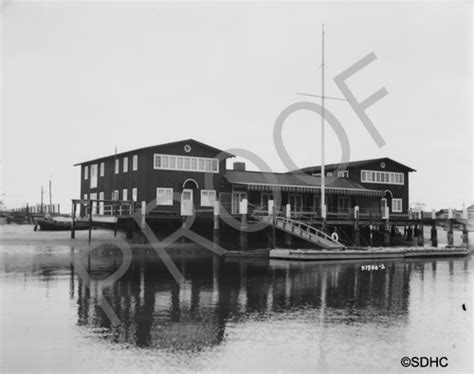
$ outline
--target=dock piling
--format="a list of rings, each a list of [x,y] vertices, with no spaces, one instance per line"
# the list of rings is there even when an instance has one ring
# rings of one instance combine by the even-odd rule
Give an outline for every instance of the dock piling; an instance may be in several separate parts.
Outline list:
[[[420,212],[420,219],[418,225],[419,225],[417,241],[418,246],[424,246],[424,231],[423,216],[423,212]]]
[[[293,243],[292,242],[292,236],[290,233],[286,232],[285,233],[285,246],[288,248],[292,248]],[[286,206],[286,216],[287,218],[291,218],[291,206],[292,205],[288,204]]]
[[[469,246],[469,234],[467,229],[467,225],[465,222],[463,225],[463,245],[467,246],[465,247],[468,248]]]
[[[216,247],[220,244],[220,236],[219,217],[219,203],[220,202],[216,201],[214,207],[214,215],[213,220],[214,218],[213,225],[213,242]]]
[[[75,239],[75,224],[76,208],[76,204],[77,203],[73,202],[72,213],[71,230],[71,239]]]
[[[240,237],[240,243],[241,251],[245,251],[249,248],[248,247],[247,216],[248,206],[247,207],[248,202],[247,199],[243,199],[240,203],[241,224]]]
[[[369,246],[372,247],[373,247],[373,234],[372,213],[370,213],[370,217],[369,234]]]
[[[431,230],[431,237],[432,245],[433,247],[437,247],[438,245],[437,232],[436,223],[434,220]]]
[[[89,229],[88,238],[89,244],[91,243],[92,227],[92,206],[93,208],[92,202],[93,201],[89,200]]]
[[[453,221],[452,219],[448,219],[448,229],[447,236],[448,246],[453,246],[454,241],[453,234]]]
[[[146,201],[142,201],[141,204],[141,215],[140,226],[141,230],[144,230],[146,226]]]
[[[413,237],[413,230],[411,226],[412,225],[408,225],[407,234],[407,241],[412,241]]]

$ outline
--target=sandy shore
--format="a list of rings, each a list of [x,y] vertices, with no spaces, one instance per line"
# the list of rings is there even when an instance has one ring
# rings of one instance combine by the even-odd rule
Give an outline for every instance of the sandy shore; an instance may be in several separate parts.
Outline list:
[[[113,230],[101,229],[97,228],[92,230],[92,240],[90,245],[88,238],[88,230],[80,230],[75,233],[75,239],[71,239],[71,235],[70,231],[34,231],[34,225],[24,225],[9,224],[5,225],[0,225],[0,248],[5,247],[11,248],[16,247],[31,248],[35,247],[42,248],[46,246],[58,248],[62,247],[77,248],[88,248],[91,246],[96,247],[109,244],[122,244],[126,241],[132,250],[153,250],[151,244],[144,244],[132,243],[127,239],[124,232],[118,231],[115,238]],[[193,242],[182,242],[178,240],[167,247],[167,252],[177,254],[197,254],[204,253],[206,254],[213,253]]]
[[[61,245],[88,245],[88,230],[80,230],[75,233],[76,238],[72,240],[70,231],[34,231],[34,225],[23,225],[9,224],[7,225],[0,225],[0,244],[9,245],[17,245],[26,246],[42,244]],[[92,243],[104,243],[116,241],[118,239],[124,239],[125,235],[121,232],[117,232],[117,237],[114,237],[114,233],[113,230],[95,229],[92,232]]]

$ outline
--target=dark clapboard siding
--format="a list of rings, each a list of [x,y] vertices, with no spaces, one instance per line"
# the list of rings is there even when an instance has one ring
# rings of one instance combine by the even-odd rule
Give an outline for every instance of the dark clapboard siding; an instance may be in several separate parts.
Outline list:
[[[194,192],[193,196],[196,207],[200,207],[200,190],[205,189],[215,189],[218,196],[223,184],[222,176],[225,171],[227,158],[233,156],[224,152],[191,139],[187,140],[144,148],[109,156],[79,164],[81,168],[81,199],[86,193],[89,198],[91,193],[97,193],[97,199],[101,191],[105,193],[104,199],[111,199],[113,190],[119,190],[119,200],[123,199],[123,189],[127,189],[127,199],[132,200],[132,189],[137,188],[138,195],[137,202],[145,201],[149,202],[156,199],[156,187],[173,188],[173,192],[181,193],[184,182],[188,179],[196,180],[199,190]],[[154,170],[154,157],[155,153],[198,157],[217,158],[220,154],[219,173],[212,173],[212,184],[207,188],[205,187],[205,172],[174,170]],[[90,189],[91,167],[94,163],[98,165],[98,183],[97,188]],[[132,171],[133,155],[138,155],[138,170]],[[105,162],[105,175],[100,177],[100,162]],[[128,157],[128,172],[123,172],[124,157]],[[115,159],[119,159],[119,173],[115,175]],[[84,179],[84,167],[88,165],[89,179]],[[192,150],[188,153],[184,150],[185,145],[190,145]],[[179,203],[175,201],[174,208],[179,209]]]

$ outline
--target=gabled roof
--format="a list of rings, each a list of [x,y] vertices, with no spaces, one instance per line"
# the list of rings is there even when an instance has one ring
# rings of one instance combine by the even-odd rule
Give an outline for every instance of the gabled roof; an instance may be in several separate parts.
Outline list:
[[[400,167],[405,169],[410,172],[415,172],[416,170],[411,168],[392,159],[387,157],[382,157],[384,158],[369,159],[356,161],[348,162],[347,167],[355,167],[382,161],[386,161],[388,160],[393,163],[396,164]],[[317,173],[321,171],[321,166],[311,166],[301,169],[299,169],[301,172],[313,174],[313,173]],[[341,164],[337,163],[329,164],[325,165],[325,170],[334,170]]]
[[[240,185],[244,185],[256,189],[274,189],[272,188],[291,190],[291,189],[309,192],[321,189],[321,178],[302,173],[278,173],[268,172],[246,171],[226,170],[224,176],[229,183]],[[340,192],[338,191],[352,192],[356,194],[364,194],[383,195],[383,192],[378,190],[370,190],[359,184],[346,178],[326,177],[325,188],[330,192]]]
[[[136,152],[143,151],[165,147],[182,143],[183,144],[190,143],[202,146],[217,153],[221,153],[225,158],[235,157],[235,155],[225,152],[219,149],[198,141],[190,138],[188,139],[172,142],[165,143],[141,148],[129,150],[127,151],[109,155],[86,161],[74,164],[74,166],[82,165],[83,164],[97,161],[112,157],[118,156],[122,156],[128,154]]]

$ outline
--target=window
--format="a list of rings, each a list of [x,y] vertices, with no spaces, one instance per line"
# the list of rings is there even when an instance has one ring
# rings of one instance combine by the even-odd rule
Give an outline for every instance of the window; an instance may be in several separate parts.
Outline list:
[[[133,155],[132,162],[132,170],[134,171],[138,170],[138,155]]]
[[[106,163],[102,162],[100,164],[100,177],[103,177],[105,174],[105,164]]]
[[[302,195],[289,194],[289,203],[291,206],[291,211],[294,212],[299,212],[303,211],[303,202]]]
[[[404,185],[404,174],[395,172],[375,171],[361,170],[361,182],[366,183],[389,184]]]
[[[88,180],[89,170],[88,166],[84,166],[84,180]]]
[[[132,188],[132,200],[136,202],[137,200],[137,188]]]
[[[128,157],[124,157],[123,160],[123,170],[124,174],[126,172],[128,172]]]
[[[212,171],[214,172],[218,172],[218,161],[217,159],[213,159],[212,162]]]
[[[88,200],[88,194],[84,194],[83,198],[84,200]]]
[[[325,174],[329,177],[332,177],[333,175],[333,173],[331,172],[327,172],[327,174]]]
[[[215,203],[216,197],[216,191],[214,190],[201,190],[201,206],[208,206],[213,207]]]
[[[173,189],[171,188],[159,188],[158,186],[156,194],[157,205],[161,205],[172,206],[173,204]]]
[[[128,200],[127,197],[128,193],[127,189],[123,189],[123,199],[124,201]]]
[[[115,174],[118,174],[119,172],[119,159],[116,159],[115,162]]]
[[[395,212],[402,212],[403,210],[402,203],[402,199],[401,199],[396,198],[392,199],[392,211]]]
[[[154,154],[154,169],[180,170],[219,173],[219,160],[217,159],[171,155]]]
[[[119,192],[118,190],[114,190],[112,193],[112,195],[111,199],[114,200],[119,200]]]
[[[98,176],[98,165],[96,164],[92,164],[90,170],[91,174],[90,183],[90,188],[97,188]]]
[[[344,170],[342,171],[338,171],[337,176],[340,178],[348,178],[349,176],[349,172],[348,170]]]

